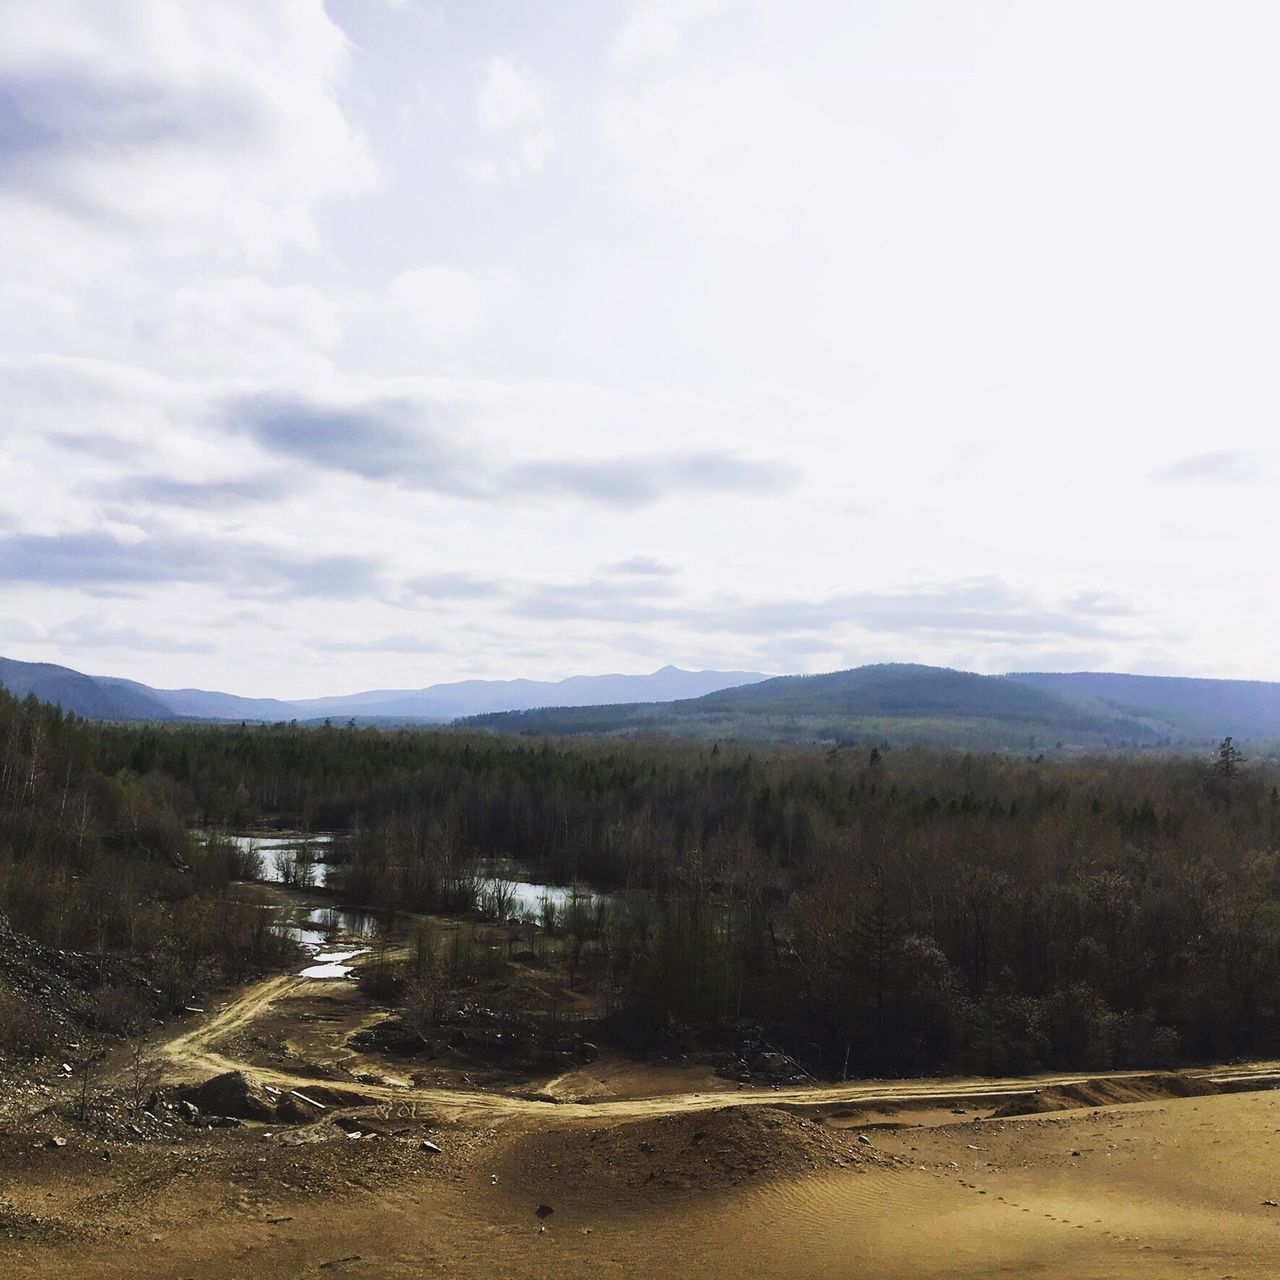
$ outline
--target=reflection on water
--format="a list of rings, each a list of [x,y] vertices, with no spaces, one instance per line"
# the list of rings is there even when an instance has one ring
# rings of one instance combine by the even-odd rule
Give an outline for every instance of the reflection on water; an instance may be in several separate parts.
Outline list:
[[[313,950],[319,949],[336,939],[369,938],[378,931],[373,913],[345,908],[315,907],[304,905],[277,904],[272,907],[280,913],[272,925],[276,931]]]
[[[241,877],[297,888],[341,887],[336,881],[341,861],[335,861],[336,846],[345,839],[345,832],[257,831],[208,835],[232,846],[242,858]],[[597,905],[617,903],[621,896],[578,885],[546,884],[529,879],[528,867],[511,858],[490,858],[475,863],[476,904],[484,914],[523,921],[541,922],[550,910],[561,916],[570,906],[594,911]],[[306,919],[284,923],[279,926],[304,945],[313,945],[332,934],[366,937],[376,931],[372,913],[357,910],[325,907],[315,909]]]
[[[314,979],[344,979],[350,977],[352,968],[347,962],[365,952],[367,948],[358,948],[353,950],[316,954],[313,963],[299,971],[299,976]]]
[[[559,914],[572,900],[593,907],[596,902],[608,896],[577,887],[542,884],[521,880],[487,877],[480,880],[480,902],[495,900],[495,891],[511,904],[505,914],[508,919],[539,920],[547,907],[554,908]]]
[[[277,923],[274,927],[277,932],[304,946],[312,948],[319,948],[324,944],[326,935],[323,931],[286,923]]]
[[[370,936],[376,932],[376,920],[372,912],[349,908],[319,907],[312,910],[307,918],[308,923],[322,929],[325,935],[338,934],[362,937]]]
[[[331,854],[341,833],[331,832],[306,833],[296,832],[251,832],[247,833],[221,833],[215,838],[232,846],[241,858],[243,878],[300,887],[325,887],[329,879]]]
[[[510,919],[539,921],[549,908],[560,914],[572,903],[593,911],[597,904],[615,902],[619,895],[596,891],[582,885],[559,885],[539,883],[524,878],[525,869],[512,859],[487,859],[479,864],[479,900],[481,905],[500,903],[505,907],[499,913]]]

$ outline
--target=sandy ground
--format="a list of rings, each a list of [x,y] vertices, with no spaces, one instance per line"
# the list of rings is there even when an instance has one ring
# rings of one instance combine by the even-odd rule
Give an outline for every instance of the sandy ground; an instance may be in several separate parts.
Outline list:
[[[1280,1191],[1280,1092],[1209,1092],[1222,1087],[1268,1089],[1274,1065],[1220,1075],[1057,1077],[1018,1081],[860,1082],[823,1088],[743,1089],[691,1065],[637,1063],[609,1056],[531,1087],[470,1075],[408,1087],[389,1063],[351,1053],[346,1037],[374,1015],[352,988],[284,976],[256,984],[165,1035],[160,1045],[170,1077],[196,1080],[238,1066],[280,1086],[310,1088],[329,1105],[311,1125],[220,1130],[157,1122],[144,1133],[86,1130],[51,1110],[9,1120],[0,1131],[0,1275],[13,1280],[103,1277],[485,1276],[769,1277],[806,1278],[1209,1276],[1240,1279],[1280,1274]],[[1040,1113],[998,1118],[1019,1105]],[[380,1081],[349,1082],[357,1068]]]
[[[437,1272],[464,1276],[811,1277],[1027,1276],[1066,1277],[1164,1276],[1271,1277],[1280,1269],[1280,1209],[1264,1205],[1280,1193],[1280,1095],[1263,1093],[1182,1099],[1023,1119],[874,1130],[870,1147],[847,1130],[767,1106],[617,1123],[432,1127],[444,1155],[424,1155],[415,1135],[354,1140],[341,1136],[284,1148],[253,1130],[196,1136],[179,1148],[114,1149],[107,1173],[98,1151],[70,1139],[66,1148],[6,1149],[4,1197],[13,1215],[39,1215],[44,1225],[0,1243],[6,1275],[17,1277],[417,1276]]]

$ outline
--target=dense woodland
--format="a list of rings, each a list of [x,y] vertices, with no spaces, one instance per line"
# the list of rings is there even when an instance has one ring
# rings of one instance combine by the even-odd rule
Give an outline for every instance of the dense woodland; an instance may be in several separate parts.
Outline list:
[[[0,907],[15,927],[56,946],[130,953],[147,963],[176,1001],[198,986],[270,965],[278,941],[231,884],[243,868],[229,849],[207,848],[189,833],[262,824],[351,831],[345,892],[377,909],[480,910],[473,870],[478,859],[511,855],[548,880],[575,880],[618,891],[604,904],[545,921],[569,946],[575,983],[604,995],[616,1034],[642,1047],[758,1026],[820,1073],[1013,1072],[1045,1067],[1162,1066],[1280,1052],[1280,769],[1244,758],[1228,743],[1208,758],[1093,759],[1054,763],[989,754],[512,738],[474,733],[295,727],[103,726],[69,720],[53,709],[0,696]]]
[[[172,783],[158,772],[146,775],[100,763],[104,731],[29,698],[21,703],[0,689],[0,949],[5,945],[4,926],[49,946],[129,959],[132,965],[102,967],[103,989],[86,993],[93,1029],[112,1034],[135,1030],[155,1014],[173,1009],[213,987],[276,966],[291,948],[233,879],[238,869],[227,852],[210,851],[191,836]],[[38,1000],[0,980],[0,1052],[41,1048],[53,1024]],[[21,969],[21,956],[9,958]]]

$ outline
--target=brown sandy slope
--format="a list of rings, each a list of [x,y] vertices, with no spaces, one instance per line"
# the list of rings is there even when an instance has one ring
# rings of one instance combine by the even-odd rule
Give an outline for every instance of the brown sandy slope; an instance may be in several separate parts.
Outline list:
[[[390,1083],[389,1064],[352,1053],[348,1033],[373,1015],[354,989],[285,976],[257,983],[157,1042],[169,1079],[195,1081],[236,1069],[326,1104],[300,1110],[313,1124],[209,1130],[151,1116],[145,1125],[89,1128],[69,1121],[68,1099],[34,1116],[16,1111],[0,1130],[0,1279],[287,1277],[564,1276],[821,1278],[1212,1276],[1242,1279],[1280,1274],[1280,1210],[1263,1202],[1280,1199],[1280,1093],[1216,1091],[1268,1088],[1277,1065],[1159,1075],[1053,1076],[1014,1081],[897,1081],[755,1090],[727,1085],[698,1069],[605,1058],[529,1089],[460,1076],[410,1088]]]
[[[417,1122],[369,1119],[385,1136],[350,1140],[333,1124],[291,1134],[289,1147],[252,1129],[223,1134],[197,1132],[182,1145],[114,1145],[108,1164],[97,1147],[73,1136],[58,1151],[9,1135],[0,1149],[3,1275],[15,1277],[89,1277],[498,1276],[773,1277],[961,1277],[1272,1276],[1280,1272],[1280,1210],[1262,1203],[1280,1198],[1280,1094],[1260,1093],[1169,1100],[1052,1115],[870,1131],[871,1147],[857,1133],[763,1105],[609,1123],[549,1113],[541,1125],[522,1117],[495,1124],[429,1122],[444,1155],[423,1154]],[[543,1202],[555,1210],[541,1222],[534,1211]]]

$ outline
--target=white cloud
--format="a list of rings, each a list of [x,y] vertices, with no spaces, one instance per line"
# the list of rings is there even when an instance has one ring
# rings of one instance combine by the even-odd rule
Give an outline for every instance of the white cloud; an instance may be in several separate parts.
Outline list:
[[[637,193],[673,223],[716,241],[766,243],[781,236],[841,225],[846,233],[883,200],[886,181],[880,147],[871,131],[856,121],[840,118],[805,96],[804,86],[786,80],[771,69],[737,66],[729,70],[674,76],[612,100],[603,117],[604,136]]]
[[[485,62],[475,101],[475,127],[486,147],[484,153],[463,157],[457,164],[459,171],[478,184],[489,185],[538,173],[555,148],[555,136],[544,126],[546,85],[528,68],[507,57],[495,56]]]
[[[555,149],[555,138],[545,130],[526,136],[519,145],[514,156],[513,167],[517,172],[536,173],[542,169]]]
[[[999,669],[1057,663],[1276,676],[1276,609],[1249,549],[1274,545],[1277,393],[1266,370],[1279,338],[1280,180],[1266,164],[1280,46],[1275,7],[1252,0],[1028,0],[852,5],[834,0],[639,0],[599,7],[504,5],[501,24],[476,19],[473,5],[171,0],[0,0],[0,531],[10,571],[0,610],[24,656],[90,665],[95,644],[135,639],[101,666],[157,683],[220,683],[252,693],[319,694],[342,684],[423,685],[434,679],[701,664],[776,669],[898,657]],[[565,616],[607,565],[610,581],[670,584],[671,598],[594,591],[594,616]],[[320,650],[342,590],[361,602],[343,613],[344,643],[372,645],[355,663]],[[993,594],[982,608],[943,587],[985,581],[1036,585],[1031,604]],[[145,645],[176,630],[216,647],[196,662]],[[534,618],[508,612],[549,580],[568,587]],[[440,651],[414,657],[377,638],[448,636]],[[1066,614],[1075,638],[1035,633],[1036,614]],[[53,629],[97,614],[109,595],[110,630]],[[855,605],[875,627],[845,625]],[[289,589],[288,611],[262,597]]]
[[[644,0],[630,16],[615,38],[611,51],[613,58],[622,63],[674,55],[681,50],[685,28],[689,25],[723,12],[734,4],[736,0]]]
[[[455,338],[472,333],[484,324],[492,304],[505,290],[495,283],[483,281],[458,269],[438,266],[427,266],[403,272],[392,281],[386,292],[387,321],[394,329],[406,326],[419,335],[433,341]]]
[[[492,57],[485,65],[476,101],[476,118],[481,131],[491,134],[505,133],[539,120],[543,113],[543,91],[537,79],[529,69],[505,57]]]
[[[502,176],[502,171],[497,163],[490,159],[477,156],[462,157],[457,163],[458,171],[477,185],[490,185],[498,182]]]
[[[375,167],[337,97],[348,62],[347,41],[317,2],[290,0],[264,5],[252,0],[222,0],[217,4],[172,5],[162,0],[48,0],[34,22],[29,8],[18,3],[0,7],[0,71],[11,149],[1,188],[6,203],[35,206],[104,236],[143,240],[148,250],[269,258],[288,246],[317,249],[316,206],[369,188]]]

